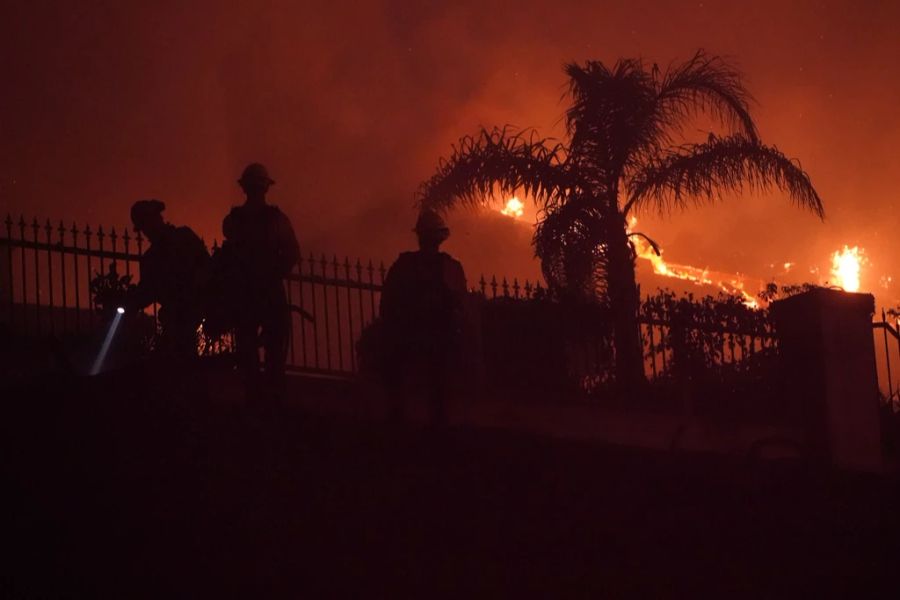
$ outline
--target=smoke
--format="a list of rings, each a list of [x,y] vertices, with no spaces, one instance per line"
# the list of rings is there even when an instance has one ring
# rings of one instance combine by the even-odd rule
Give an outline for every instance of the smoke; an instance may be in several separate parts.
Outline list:
[[[5,92],[0,97],[0,205],[5,210],[58,219],[126,225],[128,205],[138,198],[164,198],[170,221],[190,224],[209,241],[219,236],[222,216],[241,199],[235,180],[246,162],[264,161],[278,182],[270,198],[292,217],[304,250],[389,260],[412,243],[413,192],[457,139],[485,124],[535,127],[542,135],[562,137],[565,81],[560,68],[565,61],[643,56],[662,65],[688,56],[699,47],[736,59],[758,101],[756,113],[764,140],[801,159],[826,202],[826,223],[794,209],[780,196],[730,198],[724,204],[663,218],[641,214],[642,228],[663,244],[671,261],[765,277],[767,265],[793,261],[802,269],[817,263],[826,270],[828,255],[843,244],[865,246],[877,275],[899,277],[889,259],[898,253],[896,195],[891,175],[900,169],[896,150],[900,137],[895,105],[900,89],[893,62],[900,49],[894,29],[900,10],[894,3],[857,6],[852,2],[730,3],[633,2],[568,4],[483,2],[435,3],[388,2],[314,5],[283,1],[235,3],[201,2],[112,3],[86,0],[78,3],[17,3],[0,23],[0,51],[5,58]],[[510,230],[508,221],[475,220],[475,213],[461,214],[447,249],[465,258],[469,271],[535,275],[529,231]]]

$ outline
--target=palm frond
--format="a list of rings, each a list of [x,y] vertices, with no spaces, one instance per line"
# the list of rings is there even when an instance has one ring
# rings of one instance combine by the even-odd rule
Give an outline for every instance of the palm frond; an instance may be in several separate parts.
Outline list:
[[[638,59],[619,59],[611,69],[599,61],[588,61],[583,65],[572,63],[565,65],[564,69],[569,79],[569,92],[573,103],[566,113],[566,122],[569,133],[574,135],[579,124],[590,122],[611,122],[640,97],[651,99],[655,91],[651,76],[644,68],[643,62]]]
[[[626,215],[632,208],[640,209],[649,204],[661,212],[677,208],[683,208],[692,202],[696,204],[714,201],[720,191],[742,191],[746,185],[752,191],[767,191],[774,187],[786,191],[796,205],[810,210],[821,218],[825,217],[823,204],[808,175],[796,162],[788,158],[775,148],[740,135],[721,138],[711,135],[706,143],[685,145],[673,152],[651,162],[628,181],[629,199],[622,211]]]
[[[627,234],[627,236],[629,239],[633,237],[638,237],[644,240],[651,248],[656,255],[657,256],[661,256],[661,250],[659,244],[654,240],[647,235],[641,232],[632,232]],[[632,247],[634,242],[629,242],[632,243]]]
[[[595,205],[583,197],[579,197],[545,211],[535,230],[533,241],[536,256],[541,260],[542,271],[549,288],[555,295],[584,299],[605,298],[609,262],[606,243],[608,236],[606,228],[610,225]]]
[[[449,158],[441,160],[436,173],[421,185],[416,194],[417,203],[442,212],[457,202],[472,205],[479,205],[493,198],[496,192],[507,194],[520,190],[545,205],[561,201],[583,184],[574,171],[567,167],[565,148],[559,144],[552,144],[547,140],[520,132],[511,134],[507,128],[495,128],[491,130],[483,129],[477,136],[465,136],[455,145]]]
[[[750,114],[751,97],[741,82],[741,73],[719,57],[710,56],[700,49],[689,61],[671,66],[662,74],[655,64],[650,69],[639,59],[621,59],[611,69],[598,61],[566,65],[565,70],[570,80],[569,91],[572,103],[566,114],[567,130],[571,138],[571,152],[576,160],[596,171],[603,169],[611,178],[624,172],[635,172],[673,143],[673,135],[680,132],[688,119],[696,114],[708,114],[731,131],[735,131],[754,141],[758,140],[757,128]]]
[[[654,76],[657,89],[656,118],[670,128],[677,128],[684,119],[700,111],[708,114],[724,125],[738,131],[751,140],[758,141],[757,127],[750,113],[751,96],[742,83],[740,72],[722,59],[699,50],[691,59],[679,65],[670,67],[662,77]]]
[[[582,65],[573,63],[566,65],[565,70],[570,79],[569,91],[572,103],[566,114],[567,130],[571,140],[570,151],[575,161],[610,179],[616,178],[629,159],[631,149],[659,136],[659,131],[645,129],[647,120],[641,116],[651,112],[656,100],[656,91],[652,77],[639,59],[621,59],[611,69],[598,61],[589,61]]]

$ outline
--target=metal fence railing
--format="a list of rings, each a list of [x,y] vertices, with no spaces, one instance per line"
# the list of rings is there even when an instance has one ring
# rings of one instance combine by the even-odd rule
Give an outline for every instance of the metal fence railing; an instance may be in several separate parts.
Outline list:
[[[126,228],[82,227],[72,224],[17,220],[8,215],[4,221],[5,235],[0,235],[0,323],[13,334],[27,337],[81,335],[90,333],[105,324],[95,308],[90,288],[91,281],[111,267],[119,274],[132,277],[136,283],[140,277],[139,260],[148,245],[140,233],[133,234]],[[285,281],[285,289],[290,303],[300,309],[293,314],[289,351],[289,369],[340,375],[352,374],[357,369],[355,348],[362,331],[377,315],[381,289],[386,271],[383,264],[354,262],[310,254],[300,260]],[[148,309],[155,317],[157,306]]]
[[[335,255],[329,259],[324,255],[317,257],[311,254],[300,260],[285,282],[288,301],[300,310],[294,312],[288,354],[289,367],[296,370],[337,375],[350,375],[358,370],[356,348],[363,331],[377,316],[386,269],[382,262],[376,266],[369,260],[365,265],[358,259],[352,262],[346,257],[341,261]]]
[[[0,321],[12,332],[26,336],[83,334],[103,325],[91,298],[90,281],[113,266],[117,273],[139,279],[139,261],[148,244],[140,233],[133,234],[126,228],[92,227],[8,217],[4,220],[5,236],[0,236]],[[284,283],[289,302],[298,308],[292,320],[288,360],[290,369],[326,374],[351,375],[358,370],[357,344],[365,329],[377,316],[386,270],[384,264],[309,254],[302,257]],[[689,336],[673,336],[673,324],[644,311],[641,316],[641,334],[645,344],[645,374],[652,379],[668,375],[680,349],[674,339],[690,339],[721,363],[737,363],[772,345],[772,337],[733,329],[698,328]],[[572,371],[584,379],[601,380],[609,374],[614,351],[610,339],[603,327],[577,325],[566,329],[565,352]],[[487,302],[525,302],[546,298],[546,291],[540,283],[481,276],[471,291]],[[525,319],[517,329],[523,330],[534,326]]]
[[[873,330],[876,353],[876,366],[878,373],[879,387],[885,401],[894,412],[900,412],[900,373],[898,369],[900,365],[900,320],[889,321],[886,311],[881,310],[881,320],[873,322]]]
[[[735,370],[750,369],[765,356],[771,356],[777,352],[778,341],[766,311],[754,311],[748,320],[746,311],[723,315],[707,310],[706,314],[693,314],[682,320],[671,314],[678,301],[660,305],[660,297],[646,297],[642,303],[638,319],[644,354],[644,372],[649,381],[676,377],[693,363],[707,369],[723,368]],[[515,331],[524,332],[535,327],[539,320],[550,320],[557,331],[564,331],[565,349],[570,370],[585,380],[604,380],[611,374],[615,355],[610,317],[601,307],[583,307],[575,312],[546,310],[521,311],[518,317],[511,314],[493,317],[518,319],[518,323],[508,325],[500,335],[513,338]],[[481,277],[475,289],[487,302],[506,302],[500,313],[513,313],[513,302],[538,301],[546,297],[546,291],[539,282],[534,284],[527,281],[520,285],[517,279],[512,280]],[[554,337],[542,331],[544,339]]]
[[[89,226],[66,225],[61,220],[56,226],[48,220],[41,224],[35,219],[29,223],[21,216],[17,222],[8,215],[4,222],[6,235],[0,239],[0,320],[14,332],[22,335],[75,334],[89,332],[99,325],[99,317],[95,312],[89,284],[96,273],[104,273],[110,264],[117,265],[117,272],[137,276],[139,260],[144,248],[144,240],[140,234],[130,235],[127,229],[118,234],[114,227],[106,230],[101,226],[94,230]]]
[[[118,273],[139,278],[139,261],[147,245],[143,237],[123,229],[57,224],[5,217],[5,236],[0,235],[0,322],[16,333],[28,336],[77,334],[90,332],[102,324],[90,294],[90,281],[113,265]],[[348,376],[358,371],[357,344],[367,326],[376,318],[386,271],[383,263],[309,254],[303,256],[284,283],[289,302],[298,308],[292,321],[288,359],[291,370]],[[645,356],[645,371],[649,379],[670,377],[677,362],[702,355],[712,365],[747,365],[760,351],[773,348],[774,338],[766,328],[745,329],[720,323],[695,324],[679,330],[677,324],[658,312],[643,310],[640,317]],[[601,380],[609,376],[615,352],[605,322],[586,313],[581,321],[562,314],[559,318],[566,337],[559,351],[565,354],[570,370],[583,380]],[[526,304],[547,297],[540,283],[481,276],[474,285],[473,293],[485,302]],[[514,352],[519,338],[535,327],[535,319],[544,318],[539,307],[536,312],[524,312],[499,334],[512,338],[497,345]]]

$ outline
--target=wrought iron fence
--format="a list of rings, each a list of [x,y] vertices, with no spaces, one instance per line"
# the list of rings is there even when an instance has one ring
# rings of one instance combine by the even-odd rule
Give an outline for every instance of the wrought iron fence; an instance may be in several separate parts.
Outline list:
[[[879,387],[884,399],[885,404],[895,412],[900,412],[900,374],[897,369],[900,365],[900,319],[895,319],[892,323],[889,319],[886,310],[881,310],[881,320],[873,322],[873,330],[876,352],[876,367],[878,371]]]
[[[639,320],[641,324],[645,350],[645,370],[651,379],[679,376],[696,377],[700,372],[715,374],[723,370],[742,371],[754,368],[761,361],[777,352],[778,340],[768,311],[748,308],[740,298],[723,294],[718,297],[695,298],[690,295],[679,297],[664,289],[653,296],[647,296],[642,303]]]
[[[140,233],[131,234],[128,229],[80,227],[76,224],[27,222],[22,216],[16,222],[9,214],[4,221],[5,234],[0,239],[0,321],[11,333],[25,337],[81,335],[90,333],[104,324],[89,290],[92,279],[112,267],[119,273],[139,279],[139,262],[147,244]],[[385,271],[384,265],[331,258],[310,256],[300,259],[285,281],[285,289],[290,303],[295,307],[289,347],[289,369],[340,375],[356,372],[356,344],[363,329],[376,317]],[[214,352],[229,345],[203,346]],[[153,304],[149,310],[155,317],[157,307]]]
[[[143,237],[123,229],[57,224],[5,217],[5,237],[0,237],[0,319],[11,331],[25,335],[62,335],[89,332],[102,324],[90,293],[90,280],[111,266],[121,273],[139,278],[138,264],[146,245]],[[292,320],[288,362],[292,369],[344,376],[358,371],[356,347],[364,329],[377,317],[381,291],[386,271],[384,264],[310,254],[302,258],[284,282],[289,301],[297,309]],[[689,327],[682,327],[648,298],[641,313],[641,332],[645,349],[645,372],[652,379],[669,376],[691,351],[714,357],[717,364],[741,363],[774,343],[765,328],[748,331],[723,323],[694,323]],[[608,329],[603,327],[605,316],[589,311],[579,314],[579,322],[570,327],[561,321],[556,324],[565,337],[561,342],[569,375],[588,383],[608,379],[614,354]],[[540,282],[492,277],[488,280],[481,276],[472,291],[487,303],[540,303],[548,297]],[[535,319],[546,318],[537,313],[522,314],[516,327],[523,331],[535,327]]]
[[[778,343],[768,312],[748,309],[737,298],[701,299],[676,298],[671,292],[661,292],[655,296],[646,296],[641,304],[638,320],[644,352],[644,373],[649,381],[697,376],[699,372],[722,375],[723,371],[736,372],[753,370],[777,353]],[[500,340],[486,340],[487,347],[500,344],[495,352],[507,356],[518,355],[523,337],[530,339],[530,349],[541,343],[555,345],[555,354],[564,355],[568,377],[578,379],[587,388],[610,381],[616,354],[612,338],[612,314],[601,306],[562,307],[551,301],[541,283],[519,285],[518,280],[492,277],[488,282],[482,276],[477,288],[488,306],[483,310],[485,318],[510,322],[501,324],[498,331],[485,330],[485,337],[507,338],[507,344]],[[553,360],[537,351],[541,357],[528,367],[529,359],[525,354],[512,361],[526,365],[517,370],[523,374]],[[535,304],[531,310],[522,307],[516,308],[516,304]],[[552,325],[549,329],[540,327],[539,323]],[[492,303],[497,305],[498,310],[490,309]]]
[[[89,333],[102,324],[90,294],[89,282],[113,264],[118,272],[139,278],[138,263],[146,245],[143,237],[123,229],[57,224],[5,218],[5,237],[0,237],[0,319],[13,332],[25,335]],[[296,309],[292,322],[288,360],[291,369],[332,375],[349,375],[358,371],[357,344],[365,329],[377,316],[386,269],[385,264],[306,254],[284,282],[289,301]],[[545,289],[537,282],[480,277],[472,290],[475,300],[518,313],[495,331],[487,325],[483,335],[507,338],[484,343],[501,355],[515,354],[530,346],[521,342],[530,329],[534,334],[541,318],[549,328],[540,335],[555,335],[566,376],[588,387],[609,380],[614,357],[608,318],[600,309],[587,308],[574,315],[568,308],[552,314]],[[676,312],[662,312],[661,304],[647,299],[639,318],[645,353],[645,371],[650,380],[672,377],[678,368],[687,369],[693,361],[702,360],[707,367],[727,365],[750,365],[753,358],[774,345],[774,338],[763,321],[749,328],[734,321],[697,320],[697,314],[679,321]],[[541,341],[533,335],[532,347]]]
[[[61,221],[55,225],[48,220],[41,224],[34,218],[29,224],[22,216],[15,222],[8,214],[4,222],[6,236],[0,238],[0,293],[3,297],[0,303],[0,319],[12,332],[24,335],[59,334],[78,334],[92,331],[100,323],[90,292],[90,282],[96,273],[104,273],[109,264],[124,267],[117,270],[128,275],[137,274],[137,264],[143,251],[144,239],[140,234],[130,235],[126,228],[120,235],[114,227],[106,230],[101,226],[94,230],[89,226],[67,225]]]
[[[336,375],[350,375],[358,371],[356,348],[363,331],[378,315],[381,291],[386,271],[383,262],[375,266],[371,260],[364,264],[358,259],[352,263],[346,256],[341,262],[335,255],[329,259],[324,255],[316,256],[310,254],[300,260],[285,282],[288,301],[296,308],[292,322],[288,359],[289,367],[295,370]]]

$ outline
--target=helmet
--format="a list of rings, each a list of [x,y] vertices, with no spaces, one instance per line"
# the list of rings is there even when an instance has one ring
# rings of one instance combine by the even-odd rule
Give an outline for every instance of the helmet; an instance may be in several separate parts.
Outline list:
[[[414,230],[416,233],[437,232],[445,233],[445,236],[449,236],[449,229],[440,214],[431,209],[423,209],[420,213],[416,222]]]
[[[238,182],[242,184],[247,183],[264,182],[270,185],[276,182],[272,179],[271,179],[265,166],[259,163],[251,163],[245,167]]]
[[[138,232],[142,230],[145,224],[150,220],[159,216],[165,209],[165,204],[157,199],[138,200],[133,204],[130,212],[134,230]]]

